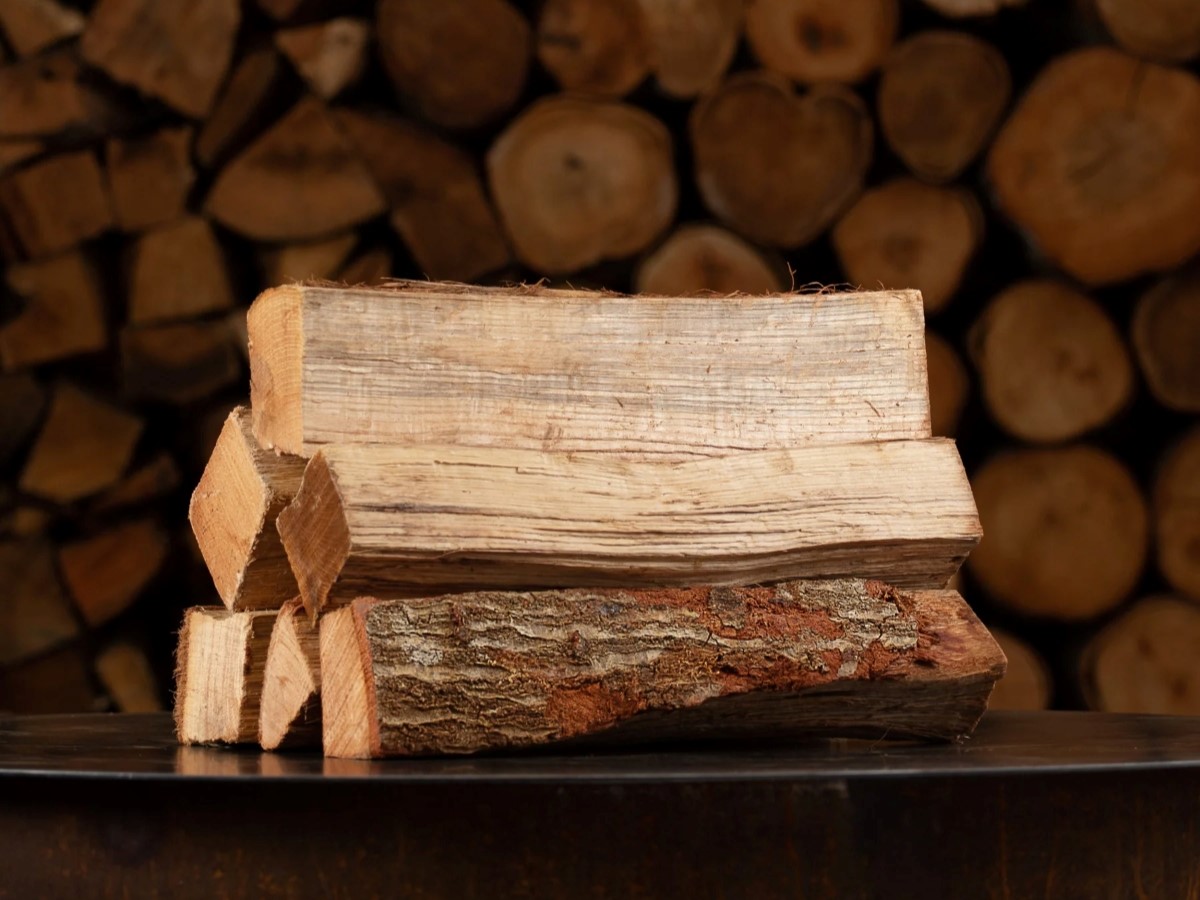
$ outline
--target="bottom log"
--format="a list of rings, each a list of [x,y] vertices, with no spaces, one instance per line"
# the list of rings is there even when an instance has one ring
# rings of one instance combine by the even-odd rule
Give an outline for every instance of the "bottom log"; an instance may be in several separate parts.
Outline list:
[[[264,750],[311,748],[319,747],[321,742],[319,653],[318,631],[308,618],[300,598],[296,597],[282,606],[278,613],[272,631],[266,659],[259,722],[259,742]]]
[[[643,743],[680,739],[782,738],[826,734],[952,739],[971,733],[1005,664],[1003,653],[960,596],[952,591],[902,592],[874,580],[788,582],[770,587],[482,592],[412,601],[361,599],[322,618],[320,629],[324,750],[330,756],[373,757],[476,752],[579,739]]]

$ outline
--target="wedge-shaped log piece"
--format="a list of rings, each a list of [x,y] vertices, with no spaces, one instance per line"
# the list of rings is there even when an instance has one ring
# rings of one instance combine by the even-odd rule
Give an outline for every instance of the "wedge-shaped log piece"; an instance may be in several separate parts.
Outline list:
[[[791,738],[806,734],[878,735],[950,739],[971,733],[1004,666],[1004,655],[960,596],[951,590],[904,593],[879,582],[847,579],[743,588],[701,587],[644,591],[594,589],[524,593],[486,592],[408,602],[361,599],[321,620],[324,751],[330,756],[367,757],[476,752],[576,739],[637,743],[682,739]]]
[[[177,650],[176,667],[176,696],[174,714],[177,736],[181,743],[255,743],[257,739],[261,692],[269,640],[276,611],[231,611],[219,608],[196,607],[186,611]]]
[[[249,312],[254,431],[262,447],[308,456],[327,443],[440,443],[684,457],[819,443],[922,438],[930,435],[921,299],[916,292],[740,297],[639,297],[533,288],[497,289],[400,281],[384,291],[292,285],[263,293]]]
[[[229,609],[278,608],[298,591],[274,525],[277,514],[295,497],[304,469],[304,460],[260,450],[250,431],[248,409],[239,406],[229,414],[217,440],[213,453],[191,498],[189,518],[200,549],[221,598]]]
[[[259,743],[266,750],[319,747],[321,743],[321,723],[319,633],[316,625],[305,616],[302,603],[298,597],[287,602],[278,612],[268,648],[260,711]]]
[[[310,614],[361,596],[412,596],[475,588],[503,588],[751,583],[793,577],[874,576],[904,587],[943,587],[981,536],[971,491],[952,441],[930,439],[754,452],[682,462],[616,460],[599,456],[455,447],[330,446],[310,460],[295,502],[278,516],[277,527]]]

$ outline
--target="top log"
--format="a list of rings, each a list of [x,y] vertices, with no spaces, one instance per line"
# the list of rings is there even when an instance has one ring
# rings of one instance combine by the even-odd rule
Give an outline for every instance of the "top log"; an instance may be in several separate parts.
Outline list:
[[[248,314],[254,431],[262,447],[307,456],[329,443],[448,444],[681,458],[813,444],[924,438],[931,436],[921,297],[914,291],[864,293],[671,298],[521,287],[505,289],[396,281],[382,291],[295,284],[260,295]]]

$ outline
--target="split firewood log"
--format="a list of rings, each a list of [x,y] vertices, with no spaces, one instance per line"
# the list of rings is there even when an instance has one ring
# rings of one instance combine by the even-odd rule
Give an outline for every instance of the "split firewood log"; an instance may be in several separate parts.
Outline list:
[[[112,138],[106,145],[106,166],[116,222],[123,231],[133,232],[168,223],[183,216],[189,193],[195,180],[195,172],[190,159],[193,131],[192,127],[166,128],[145,137],[126,139]]]
[[[100,277],[93,263],[77,250],[62,255],[10,266],[5,274],[8,287],[25,304],[22,313],[0,328],[0,364],[8,371],[104,349],[108,342],[105,302]]]

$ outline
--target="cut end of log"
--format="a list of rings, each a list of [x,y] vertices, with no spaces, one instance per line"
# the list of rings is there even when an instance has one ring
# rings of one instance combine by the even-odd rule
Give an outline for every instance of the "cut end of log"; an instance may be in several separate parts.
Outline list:
[[[664,296],[679,295],[749,293],[754,295],[784,292],[783,265],[773,266],[757,248],[724,229],[707,225],[682,226],[640,264],[635,279],[637,292]]]
[[[652,54],[646,22],[639,0],[549,0],[543,5],[538,23],[537,54],[540,61],[564,90],[603,97],[620,98],[634,89],[649,74]]]
[[[319,628],[323,749],[326,756],[350,758],[368,758],[378,753],[378,726],[374,714],[374,678],[362,633],[361,618],[375,601],[364,600],[331,612],[321,619]]]
[[[300,455],[304,452],[303,438],[302,368],[304,341],[302,310],[304,302],[304,290],[296,286],[283,286],[266,291],[256,299],[247,314],[248,343],[250,350],[252,427],[257,442],[265,449]]]
[[[259,742],[264,750],[290,749],[321,746],[321,694],[319,633],[317,627],[306,618],[301,600],[297,597],[283,605],[279,611],[271,635],[264,676],[259,725]]]
[[[1031,646],[1019,637],[992,627],[991,633],[1005,655],[1007,662],[1006,672],[996,685],[988,704],[989,710],[1042,710],[1048,708],[1052,693],[1052,681],[1049,669],[1045,662]]]
[[[273,523],[275,518],[297,493],[304,465],[301,458],[277,455],[259,448],[251,432],[249,411],[242,406],[230,412],[190,503],[189,518],[200,549],[222,600],[229,609],[278,608],[297,589]]]
[[[900,15],[897,0],[843,0],[833,3],[816,0],[753,0],[747,8],[745,24],[747,39],[755,55],[765,67],[802,83],[837,82],[860,82],[879,66],[897,36]]]
[[[350,533],[335,478],[320,450],[306,465],[302,482],[293,502],[278,515],[277,528],[299,588],[305,607],[314,619],[326,605],[331,588],[337,580],[349,556],[351,547]]]
[[[1135,310],[1131,328],[1133,345],[1150,391],[1162,405],[1181,412],[1200,413],[1200,287],[1200,265],[1193,265],[1153,286],[1139,301]]]
[[[176,698],[174,713],[177,736],[181,743],[253,743],[257,741],[262,681],[271,629],[276,615],[275,611],[250,611],[234,612],[223,609],[194,608],[186,611],[176,656]]]
[[[1200,428],[1193,428],[1170,450],[1161,463],[1155,480],[1153,500],[1158,568],[1174,589],[1196,600],[1200,600]]]

